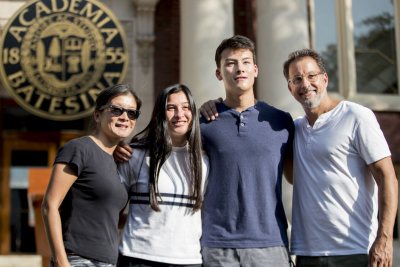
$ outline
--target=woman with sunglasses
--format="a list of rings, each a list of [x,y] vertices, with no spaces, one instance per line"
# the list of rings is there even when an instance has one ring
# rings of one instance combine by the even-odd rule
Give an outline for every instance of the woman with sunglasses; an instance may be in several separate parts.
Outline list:
[[[120,177],[126,181],[129,192],[130,201],[128,218],[124,230],[120,247],[120,256],[117,266],[124,267],[169,266],[201,266],[202,262],[200,251],[201,223],[201,214],[200,209],[202,204],[204,183],[208,172],[208,159],[202,151],[198,112],[190,91],[185,85],[177,84],[166,88],[160,93],[156,101],[150,122],[144,130],[134,137],[132,141],[133,153],[129,161],[119,164]]]
[[[118,251],[118,229],[119,215],[127,204],[128,196],[125,188],[118,175],[117,167],[112,155],[117,144],[132,133],[137,119],[140,113],[141,101],[128,85],[115,85],[100,92],[97,98],[93,117],[95,128],[90,135],[74,139],[65,144],[59,151],[55,160],[49,184],[42,205],[42,214],[48,239],[52,254],[52,261],[51,266],[116,266]]]

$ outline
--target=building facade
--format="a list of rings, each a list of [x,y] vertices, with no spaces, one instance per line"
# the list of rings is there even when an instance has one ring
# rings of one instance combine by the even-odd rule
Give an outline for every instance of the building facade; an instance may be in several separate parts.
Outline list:
[[[287,88],[287,84],[282,73],[282,64],[292,50],[309,47],[316,49],[326,59],[330,81],[329,92],[337,98],[350,100],[371,108],[375,113],[389,144],[397,173],[400,172],[400,100],[398,85],[400,73],[400,0],[338,0],[334,1],[292,0],[270,1],[250,0],[106,0],[101,2],[112,11],[124,30],[128,49],[128,66],[123,82],[131,84],[143,101],[142,115],[137,124],[137,130],[143,129],[150,117],[155,95],[164,87],[179,82],[186,84],[192,91],[198,104],[224,95],[223,85],[215,78],[214,52],[221,40],[236,34],[246,35],[255,41],[259,71],[256,87],[257,98],[289,112],[295,117],[303,114],[302,108],[293,98]],[[84,134],[91,121],[88,117],[66,121],[40,118],[23,109],[7,91],[3,81],[0,85],[0,151],[1,155],[0,178],[0,254],[35,252],[36,248],[26,236],[35,236],[29,224],[29,210],[26,197],[28,170],[33,167],[50,167],[58,148],[67,140]],[[0,0],[0,33],[15,12],[27,1]],[[291,186],[284,184],[286,211],[290,216]],[[398,238],[399,225],[397,223],[394,236]]]

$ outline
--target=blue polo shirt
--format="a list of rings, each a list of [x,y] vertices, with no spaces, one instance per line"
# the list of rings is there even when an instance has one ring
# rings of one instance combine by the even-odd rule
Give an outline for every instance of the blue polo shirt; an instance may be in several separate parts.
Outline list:
[[[222,103],[217,104],[218,116],[217,120],[208,122],[202,117],[201,122],[201,129],[203,141],[203,146],[209,156],[210,168],[202,212],[203,226],[202,246],[221,248],[256,248],[288,245],[287,231],[287,221],[283,206],[281,189],[284,157],[291,156],[294,131],[294,125],[290,114],[277,109],[263,102],[258,102],[241,113],[228,107]]]

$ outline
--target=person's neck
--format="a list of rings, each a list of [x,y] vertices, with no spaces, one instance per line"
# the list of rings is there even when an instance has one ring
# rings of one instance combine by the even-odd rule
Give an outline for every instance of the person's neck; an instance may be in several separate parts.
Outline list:
[[[241,112],[252,106],[254,106],[257,100],[255,98],[253,93],[249,94],[250,93],[246,94],[236,96],[228,95],[227,95],[225,100],[223,101],[225,105],[239,112]]]
[[[325,100],[320,103],[320,105],[314,108],[305,108],[306,117],[310,125],[313,126],[316,121],[321,115],[330,111],[336,107],[340,102],[340,100],[327,97]]]
[[[174,147],[182,147],[186,146],[187,142],[188,142],[186,138],[187,137],[178,138],[174,137],[176,138],[171,138],[173,148]]]
[[[103,135],[98,133],[93,133],[95,134],[90,135],[90,138],[103,150],[107,153],[111,155],[112,155],[119,141],[120,140],[110,140]]]

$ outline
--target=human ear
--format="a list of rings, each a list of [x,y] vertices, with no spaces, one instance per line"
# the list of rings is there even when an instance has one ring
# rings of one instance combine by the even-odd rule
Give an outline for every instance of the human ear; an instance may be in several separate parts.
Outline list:
[[[100,121],[100,117],[101,115],[99,111],[95,111],[93,114],[93,118],[96,123],[98,123]]]
[[[221,81],[222,79],[221,73],[219,69],[216,69],[215,74],[218,80]]]

